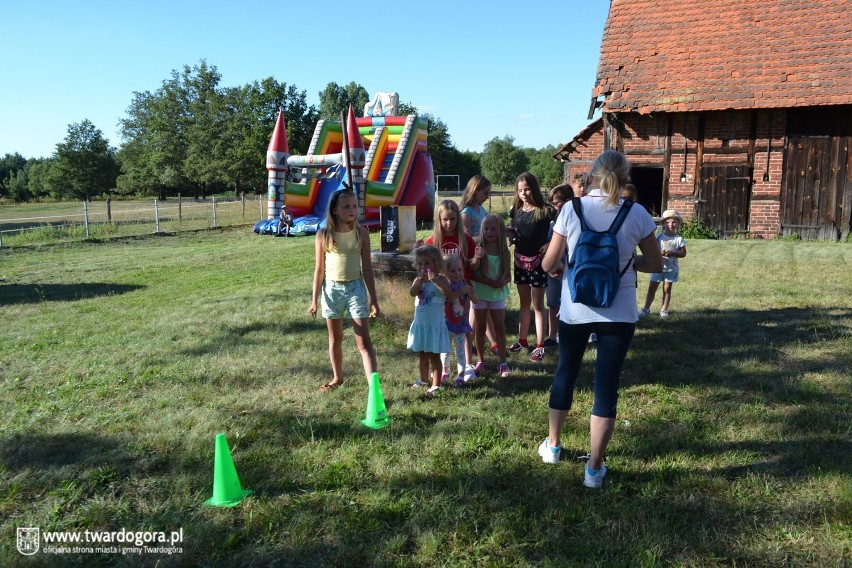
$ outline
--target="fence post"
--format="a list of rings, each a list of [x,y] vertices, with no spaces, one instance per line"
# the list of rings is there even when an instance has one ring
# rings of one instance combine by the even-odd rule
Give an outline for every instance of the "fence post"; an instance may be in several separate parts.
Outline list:
[[[107,198],[106,203],[107,222],[111,224],[112,224],[111,209],[111,198]]]
[[[246,201],[245,196],[245,192],[241,192],[241,198],[242,216],[243,220],[245,217],[245,207]]]
[[[179,223],[182,222],[182,198],[181,193],[178,193],[178,211]]]
[[[213,222],[213,227],[217,227],[216,206],[216,198],[214,195],[212,198]]]
[[[85,200],[83,203],[84,222],[86,238],[89,238],[90,234],[89,229],[88,208],[88,204]]]
[[[155,224],[156,229],[155,230],[156,234],[160,232],[160,225],[158,207],[158,199],[155,198],[154,201]]]

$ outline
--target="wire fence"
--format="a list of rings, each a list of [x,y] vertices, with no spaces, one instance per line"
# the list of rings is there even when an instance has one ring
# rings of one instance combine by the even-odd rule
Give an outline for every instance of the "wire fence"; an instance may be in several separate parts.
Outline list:
[[[266,217],[266,196],[247,196],[243,194],[239,197],[213,197],[209,199],[184,199],[180,196],[167,200],[103,201],[23,205],[0,207],[0,249],[80,240],[196,230],[207,228],[251,224]]]

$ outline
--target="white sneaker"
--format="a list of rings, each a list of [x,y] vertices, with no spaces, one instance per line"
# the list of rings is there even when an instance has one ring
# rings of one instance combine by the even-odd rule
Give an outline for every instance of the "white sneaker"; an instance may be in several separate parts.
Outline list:
[[[553,464],[559,463],[560,457],[561,447],[554,447],[550,446],[548,438],[545,438],[538,448],[538,452],[544,463]]]
[[[431,385],[430,384],[420,379],[418,379],[415,383],[411,385],[411,388],[418,388]]]
[[[639,310],[638,315],[641,318],[650,315],[650,310],[643,308]]]
[[[602,487],[603,480],[607,472],[606,466],[602,465],[595,475],[590,475],[588,465],[584,466],[584,480],[583,485],[588,488],[598,489]]]
[[[660,317],[664,319],[669,317],[669,315],[668,311],[661,311],[660,313]]]
[[[465,383],[474,382],[477,378],[476,373],[474,368],[472,365],[468,365],[465,369],[463,379]]]

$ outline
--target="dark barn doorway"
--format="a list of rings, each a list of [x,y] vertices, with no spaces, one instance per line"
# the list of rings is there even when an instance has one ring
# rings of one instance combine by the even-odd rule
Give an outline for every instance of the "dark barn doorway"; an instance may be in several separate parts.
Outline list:
[[[662,167],[650,167],[634,166],[631,170],[631,182],[638,188],[638,203],[644,207],[651,215],[656,217],[660,216],[663,210],[663,175],[664,171]]]

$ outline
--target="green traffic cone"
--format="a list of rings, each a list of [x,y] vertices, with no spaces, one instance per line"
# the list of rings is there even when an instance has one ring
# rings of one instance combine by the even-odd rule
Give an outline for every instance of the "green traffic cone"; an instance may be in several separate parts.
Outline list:
[[[204,502],[205,505],[227,507],[232,507],[241,502],[243,498],[252,492],[248,489],[244,490],[241,485],[224,433],[216,434],[215,445],[213,485],[213,496],[208,500]]]
[[[391,418],[388,416],[378,373],[374,371],[371,375],[369,383],[369,389],[366,414],[365,418],[361,422],[366,426],[375,429],[379,429],[391,423]]]

